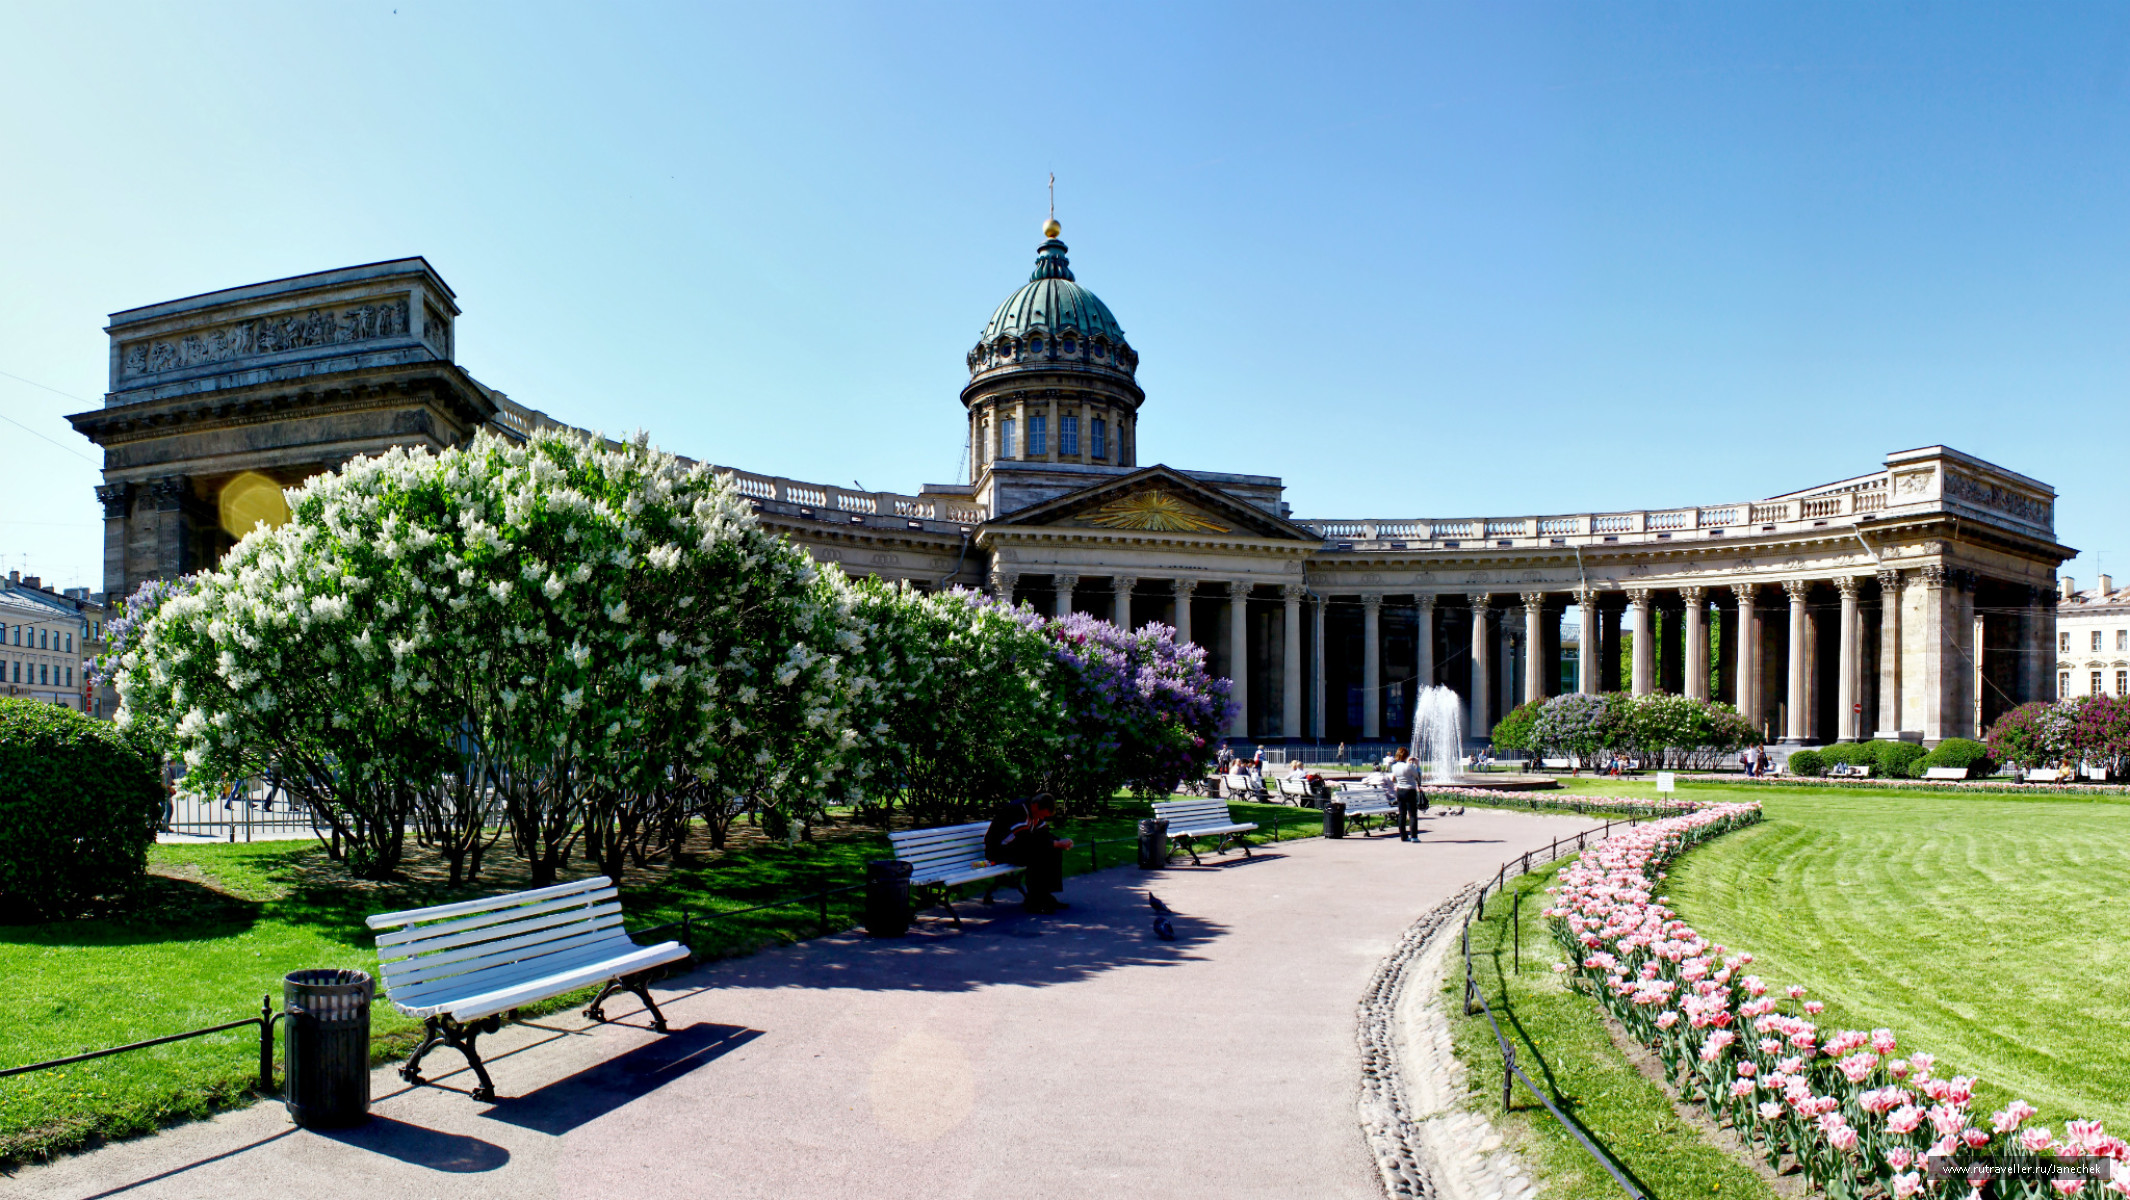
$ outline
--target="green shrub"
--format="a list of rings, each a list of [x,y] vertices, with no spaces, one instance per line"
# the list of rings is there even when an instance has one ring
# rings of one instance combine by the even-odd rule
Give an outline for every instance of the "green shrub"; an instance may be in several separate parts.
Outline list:
[[[1994,773],[1998,765],[1990,758],[1987,746],[1975,740],[1960,738],[1949,738],[1942,741],[1936,749],[1918,760],[1912,769],[1914,775],[1921,777],[1929,768],[1953,768],[1966,769],[1970,778]]]
[[[1819,752],[1828,764],[1837,763],[1852,766],[1877,766],[1877,751],[1873,742],[1845,742],[1827,746]]]
[[[153,843],[163,812],[164,795],[156,764],[114,727],[66,708],[23,699],[0,699],[0,923],[28,922],[77,915],[99,898],[116,899],[132,891],[144,876],[147,848]]]
[[[1881,778],[1899,778],[1914,777],[1919,773],[1914,769],[1917,762],[1926,756],[1928,752],[1918,744],[1899,741],[1876,741],[1870,744],[1874,747],[1876,772]]]
[[[1532,733],[1545,700],[1527,702],[1514,709],[1496,724],[1491,734],[1492,745],[1498,750],[1532,751]]]
[[[1786,770],[1791,774],[1801,776],[1818,776],[1824,773],[1827,759],[1823,752],[1815,750],[1800,750],[1788,755]]]

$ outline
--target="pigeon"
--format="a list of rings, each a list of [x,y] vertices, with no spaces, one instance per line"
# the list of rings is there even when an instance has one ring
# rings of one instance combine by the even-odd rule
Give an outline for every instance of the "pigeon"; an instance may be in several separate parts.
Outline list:
[[[1149,891],[1147,897],[1150,907],[1157,913],[1166,915],[1173,911],[1155,895]]]
[[[1164,916],[1157,916],[1152,920],[1153,931],[1158,938],[1165,941],[1174,941],[1176,936],[1172,923]]]

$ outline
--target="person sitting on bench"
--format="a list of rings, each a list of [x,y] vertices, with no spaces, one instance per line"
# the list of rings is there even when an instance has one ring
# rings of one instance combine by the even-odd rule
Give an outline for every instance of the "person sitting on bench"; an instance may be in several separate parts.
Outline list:
[[[1062,854],[1073,846],[1073,840],[1055,837],[1050,825],[1057,806],[1047,793],[1039,793],[1025,801],[1004,803],[995,808],[985,842],[988,861],[1023,867],[1024,908],[1033,913],[1051,914],[1069,906],[1055,895],[1062,887]]]

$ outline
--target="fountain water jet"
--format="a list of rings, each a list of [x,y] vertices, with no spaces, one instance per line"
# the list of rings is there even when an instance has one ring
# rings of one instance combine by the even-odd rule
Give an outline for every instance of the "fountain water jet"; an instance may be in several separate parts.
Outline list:
[[[1427,769],[1432,782],[1445,785],[1462,779],[1463,726],[1464,702],[1455,690],[1436,684],[1422,691],[1416,700],[1410,754]]]

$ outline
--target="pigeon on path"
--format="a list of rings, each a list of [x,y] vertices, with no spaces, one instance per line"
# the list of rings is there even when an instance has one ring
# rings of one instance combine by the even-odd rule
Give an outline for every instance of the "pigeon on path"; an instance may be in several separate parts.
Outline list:
[[[1150,891],[1147,891],[1147,897],[1150,907],[1157,913],[1167,915],[1173,911],[1169,907]]]
[[[1148,904],[1157,914],[1153,919],[1152,925],[1154,934],[1160,939],[1166,941],[1175,941],[1175,931],[1167,916],[1173,911],[1149,890],[1147,896]]]

